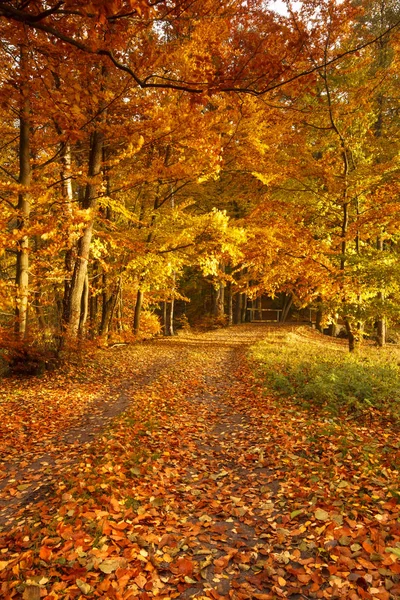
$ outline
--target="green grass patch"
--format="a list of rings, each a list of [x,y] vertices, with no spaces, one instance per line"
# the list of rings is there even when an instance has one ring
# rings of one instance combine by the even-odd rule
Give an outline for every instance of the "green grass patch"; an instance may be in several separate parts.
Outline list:
[[[386,416],[400,422],[400,385],[399,350],[395,349],[379,349],[372,347],[364,347],[356,353],[347,353],[345,345],[304,327],[291,331],[272,332],[265,340],[252,347],[250,356],[259,365],[261,374],[270,390],[278,395],[292,398],[310,407],[317,405],[325,407],[335,415],[340,415],[343,411],[362,414],[372,408],[384,412]]]

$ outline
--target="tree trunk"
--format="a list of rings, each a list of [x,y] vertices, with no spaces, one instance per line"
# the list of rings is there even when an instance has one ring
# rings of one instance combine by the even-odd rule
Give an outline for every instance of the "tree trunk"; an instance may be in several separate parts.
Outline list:
[[[167,302],[165,301],[164,300],[162,304],[163,312],[163,333],[166,337],[167,335]]]
[[[61,165],[62,196],[65,201],[66,211],[66,216],[69,220],[72,215],[71,204],[73,200],[73,193],[71,175],[71,166],[72,162],[71,157],[71,149],[69,144],[65,144],[62,148]],[[65,331],[65,327],[69,321],[70,301],[71,281],[73,270],[73,252],[72,248],[67,248],[64,261],[65,270],[63,303],[62,320],[61,329]]]
[[[90,337],[93,338],[97,329],[98,303],[98,296],[96,292],[90,294],[89,303],[89,307]]]
[[[386,342],[386,322],[385,318],[381,315],[377,321],[377,342],[379,347],[385,346]],[[383,242],[382,238],[378,237],[377,242],[377,249],[382,252],[384,248],[383,246]],[[382,305],[385,299],[385,294],[383,290],[378,293],[378,300]]]
[[[233,321],[233,298],[232,287],[232,283],[229,283],[228,294],[228,325],[232,327]]]
[[[107,293],[108,292],[104,291],[102,297],[102,315],[101,322],[99,330],[99,334],[102,336],[107,336],[109,329],[110,317],[112,308],[113,300],[112,296],[107,297]]]
[[[23,187],[18,195],[18,216],[17,229],[22,230],[27,227],[30,215],[31,204],[28,191],[31,181],[30,148],[30,93],[26,70],[27,71],[28,51],[25,46],[21,46],[20,54],[21,80],[20,130],[19,139],[19,184]],[[18,242],[16,265],[16,314],[15,331],[19,339],[26,337],[27,327],[29,284],[29,238],[25,232]]]
[[[92,277],[92,284],[89,289],[88,315],[89,325],[89,332],[90,338],[94,338],[98,330],[98,326],[99,296],[100,289],[99,286],[100,271],[99,266],[99,262],[95,261],[93,266]]]
[[[210,284],[211,307],[211,315],[216,317],[218,312],[218,289],[215,288],[213,284]]]
[[[225,293],[224,285],[220,282],[217,288],[213,287],[212,286],[213,307],[212,311],[213,315],[217,318],[224,316],[224,291]]]
[[[383,93],[379,93],[377,98],[378,110],[375,126],[375,135],[378,139],[382,136],[384,121],[384,97]],[[377,322],[377,343],[380,348],[386,345],[386,321],[383,315],[379,315]],[[382,38],[378,44],[378,64],[379,68],[383,68],[387,59],[387,40]],[[385,2],[381,2],[380,7],[380,16],[381,26],[385,26]],[[384,245],[381,235],[377,239],[377,250],[383,253]],[[386,295],[383,290],[378,293],[378,301],[383,304]]]
[[[219,289],[218,306],[218,315],[219,317],[223,317],[225,313],[225,308],[224,310],[225,304],[225,286],[221,281]]]
[[[331,322],[333,323],[330,323],[328,328],[330,336],[335,338],[337,335],[337,326],[336,322]]]
[[[386,321],[384,318],[380,318],[377,322],[377,342],[379,347],[384,347],[386,343]],[[381,298],[383,301],[383,292],[380,292]]]
[[[316,323],[315,325],[317,330],[322,333],[322,326],[323,312],[321,308],[319,306],[316,312]]]
[[[174,317],[175,301],[174,292],[175,294],[176,276],[174,272],[173,274],[172,292],[171,296],[170,307],[169,311],[167,311],[167,330],[166,335],[170,336],[174,336],[175,335],[174,328]]]
[[[346,330],[348,337],[348,347],[350,352],[352,352],[356,349],[356,345],[357,339],[352,329],[350,321],[347,319],[344,320]]]
[[[241,306],[242,298],[242,294],[238,292],[235,295],[234,317],[234,323],[236,324],[240,324],[241,322],[241,318],[242,310]]]
[[[109,333],[112,329],[112,323],[117,305],[118,304],[121,292],[121,278],[118,279],[117,287],[115,292],[111,298],[111,308],[109,316],[108,324],[107,328]]]
[[[109,314],[110,314],[112,298],[108,296],[108,281],[107,274],[103,272],[102,277],[102,292],[101,296],[102,300],[102,307],[101,320],[99,328],[99,335],[103,336],[108,334]]]
[[[255,302],[256,304],[256,320],[262,321],[262,316],[263,318],[262,311],[262,297],[258,297]]]
[[[116,325],[118,333],[122,333],[123,331],[123,322],[122,324],[123,316],[123,296],[122,283],[122,279],[121,277],[120,291],[119,298],[117,306],[117,314],[116,312],[117,325]]]
[[[225,313],[225,285],[224,281],[221,277],[218,284],[216,302],[216,311],[215,315],[219,318],[223,317]],[[225,265],[220,264],[221,273],[225,273]]]
[[[81,310],[79,322],[79,334],[83,334],[86,325],[88,313],[89,301],[89,280],[87,272],[86,274],[84,283],[84,287],[82,292],[81,303]]]
[[[43,310],[43,308],[41,302],[42,291],[40,285],[39,288],[35,293],[34,306],[40,331],[44,332],[46,328],[46,321],[44,317]]]
[[[137,293],[137,297],[136,301],[134,314],[133,331],[135,335],[139,335],[138,334],[140,330],[140,320],[143,301],[144,294],[142,290],[139,289]]]
[[[95,131],[92,136],[88,173],[89,181],[86,186],[84,202],[83,208],[88,211],[89,220],[78,242],[77,256],[71,281],[69,300],[69,315],[68,330],[72,338],[76,338],[78,334],[81,320],[81,305],[87,272],[95,215],[95,210],[97,203],[98,183],[94,180],[101,172],[103,140],[103,135],[99,131]]]
[[[247,295],[248,294],[244,293],[240,295],[242,296],[241,304],[241,323],[245,323],[247,320],[247,306],[248,300]]]
[[[174,298],[172,298],[170,303],[169,304],[169,310],[167,310],[167,318],[166,335],[169,336],[173,336],[175,335],[174,328],[174,314],[175,302]]]

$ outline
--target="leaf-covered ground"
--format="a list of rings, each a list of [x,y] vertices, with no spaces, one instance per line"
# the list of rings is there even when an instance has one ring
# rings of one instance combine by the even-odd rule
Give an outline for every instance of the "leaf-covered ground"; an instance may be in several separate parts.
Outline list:
[[[267,333],[266,327],[252,325],[104,351],[68,372],[32,380],[8,380],[4,383],[0,408],[1,448],[5,461],[0,499],[0,584],[3,598],[46,599],[107,598],[118,600],[160,598],[268,599],[349,598],[374,598],[392,600],[400,597],[400,527],[398,506],[397,433],[383,423],[329,419],[321,412],[302,409],[288,400],[270,398],[246,360],[246,348]]]

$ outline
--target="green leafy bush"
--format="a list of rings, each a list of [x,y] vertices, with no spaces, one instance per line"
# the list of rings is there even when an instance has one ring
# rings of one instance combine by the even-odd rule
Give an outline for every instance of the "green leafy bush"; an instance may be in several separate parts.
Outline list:
[[[333,342],[328,338],[305,328],[299,328],[295,331],[287,332],[278,339],[272,334],[265,340],[255,345],[251,351],[251,356],[261,368],[261,372],[269,388],[279,395],[294,397],[301,401],[306,401],[313,405],[324,406],[337,415],[343,410],[362,411],[371,407],[389,412],[392,417],[400,418],[400,370],[397,349],[384,350],[371,347],[367,347],[354,354],[347,353],[345,346]]]

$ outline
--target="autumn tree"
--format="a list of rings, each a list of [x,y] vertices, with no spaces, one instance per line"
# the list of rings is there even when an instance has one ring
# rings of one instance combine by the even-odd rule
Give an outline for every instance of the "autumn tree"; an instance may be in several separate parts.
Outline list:
[[[12,1],[0,3],[0,25],[4,42],[1,52],[1,117],[4,140],[1,180],[3,205],[2,268],[5,313],[11,309],[5,293],[13,287],[15,317],[11,321],[19,339],[26,337],[28,326],[51,339],[103,334],[134,320],[136,331],[143,301],[172,304],[179,295],[179,278],[186,268],[196,268],[213,284],[215,315],[223,314],[226,303],[232,320],[232,301],[224,302],[225,284],[237,293],[238,312],[245,313],[245,291],[291,291],[302,303],[320,296],[342,308],[349,324],[357,322],[355,306],[366,306],[363,296],[379,293],[367,280],[372,277],[371,240],[362,232],[369,227],[376,239],[394,241],[395,205],[380,200],[385,189],[395,194],[395,153],[384,148],[385,135],[378,135],[381,120],[394,140],[394,100],[379,111],[396,80],[397,48],[394,34],[390,42],[390,60],[382,66],[376,58],[378,45],[398,26],[395,8],[371,33],[361,26],[365,13],[353,2],[303,2],[301,10],[284,18],[267,9],[263,2],[193,2],[97,1],[87,5],[67,0],[52,4],[33,1],[20,5]],[[364,91],[363,114],[353,118],[360,90]],[[385,73],[387,89],[380,94],[380,78]],[[266,263],[267,241],[275,245]],[[303,231],[308,244],[294,242]],[[307,264],[322,265],[315,273]],[[243,251],[247,225],[247,256]],[[374,175],[366,173],[372,163]]]
[[[317,65],[322,61],[323,67],[317,69],[307,88],[299,94],[292,90],[281,100],[281,113],[291,113],[291,123],[281,138],[278,161],[285,178],[275,185],[267,168],[260,173],[268,191],[262,205],[267,217],[266,249],[251,255],[253,264],[257,264],[257,257],[270,253],[269,264],[282,268],[280,275],[270,268],[269,272],[277,276],[267,285],[268,278],[260,273],[258,278],[270,293],[289,287],[302,304],[324,299],[327,311],[343,318],[349,338],[349,348],[353,349],[363,321],[376,319],[377,310],[383,310],[382,303],[377,304],[376,298],[382,284],[377,263],[379,256],[374,249],[376,240],[386,223],[392,223],[397,210],[392,202],[393,194],[397,195],[394,155],[376,134],[377,118],[377,99],[391,78],[390,69],[380,70],[379,75],[373,65],[376,58],[377,46],[368,46],[357,56],[350,55],[334,68],[328,68],[330,58],[339,46],[345,50],[361,40],[354,40],[354,27],[362,16],[345,5],[333,12],[331,3],[325,3],[314,14],[315,46],[307,45],[311,64]],[[388,254],[382,253],[381,273],[387,273]],[[276,244],[284,231],[286,242]],[[388,282],[393,282],[392,292],[397,289],[394,279],[389,277]],[[341,10],[351,12],[340,17]],[[294,22],[298,25],[297,17],[293,14]],[[284,269],[285,262],[288,268],[285,275]],[[313,19],[310,11],[307,18]],[[386,194],[391,187],[392,194]]]

